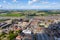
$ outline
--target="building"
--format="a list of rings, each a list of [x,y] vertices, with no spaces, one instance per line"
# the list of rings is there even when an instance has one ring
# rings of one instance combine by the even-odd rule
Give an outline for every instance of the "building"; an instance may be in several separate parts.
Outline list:
[[[29,34],[33,33],[29,30],[28,29],[21,31],[25,34]]]
[[[18,35],[16,38],[16,40],[22,40],[22,36]]]

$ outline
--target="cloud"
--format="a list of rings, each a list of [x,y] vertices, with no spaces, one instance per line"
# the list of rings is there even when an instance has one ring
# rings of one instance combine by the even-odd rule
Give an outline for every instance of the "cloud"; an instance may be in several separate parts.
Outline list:
[[[0,5],[0,9],[2,6],[3,5]]]
[[[44,6],[44,8],[50,8],[52,6],[48,5],[50,6]]]
[[[39,0],[34,0],[30,1],[30,0],[28,2],[28,4],[32,4],[38,1]]]
[[[54,2],[53,2],[52,4],[59,4]]]
[[[28,1],[28,3],[29,5],[33,3],[32,1]]]
[[[41,4],[48,4],[50,2],[45,1],[47,2],[41,2]]]
[[[6,1],[4,0],[3,3],[6,3]]]
[[[18,0],[13,0],[13,2],[16,2]]]
[[[38,0],[33,0],[31,1],[36,2]]]
[[[40,8],[40,6],[30,6],[33,8]]]
[[[25,8],[27,6],[18,6],[21,8]]]

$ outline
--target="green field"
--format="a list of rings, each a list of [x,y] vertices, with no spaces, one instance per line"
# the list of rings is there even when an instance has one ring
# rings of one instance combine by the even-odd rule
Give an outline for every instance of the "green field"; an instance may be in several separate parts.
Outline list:
[[[0,14],[0,16],[5,16],[16,17],[20,17],[25,15],[21,14],[13,14],[9,13],[11,14]]]
[[[60,11],[52,11],[54,10],[50,11],[43,11],[31,10],[23,10],[25,11],[22,10],[20,11],[2,11],[4,12],[0,11],[0,16],[5,17],[20,17],[25,16],[23,17],[29,16],[27,17],[32,16],[44,16],[55,15],[60,14]]]

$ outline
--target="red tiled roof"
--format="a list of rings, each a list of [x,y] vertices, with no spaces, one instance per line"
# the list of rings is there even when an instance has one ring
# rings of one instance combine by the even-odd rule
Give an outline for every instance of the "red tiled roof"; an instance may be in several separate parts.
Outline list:
[[[20,35],[16,37],[16,39],[21,40],[22,37]]]

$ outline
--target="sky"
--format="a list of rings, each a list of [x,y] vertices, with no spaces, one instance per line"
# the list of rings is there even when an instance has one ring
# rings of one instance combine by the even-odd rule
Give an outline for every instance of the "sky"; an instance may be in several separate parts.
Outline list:
[[[60,0],[0,0],[0,9],[60,9]]]

